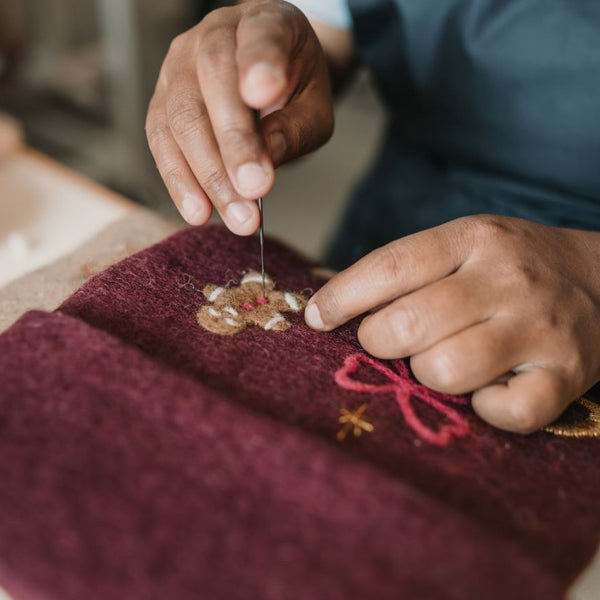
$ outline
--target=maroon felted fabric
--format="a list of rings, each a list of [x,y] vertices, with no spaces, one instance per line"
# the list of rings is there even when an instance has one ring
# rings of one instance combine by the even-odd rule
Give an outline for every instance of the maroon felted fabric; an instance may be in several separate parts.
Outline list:
[[[128,600],[209,598],[213,600],[349,600],[411,598],[557,598],[561,585],[511,546],[472,521],[316,437],[250,411],[100,331],[67,316],[30,313],[0,339],[0,367],[2,386],[0,445],[0,582],[19,600]]]
[[[306,598],[382,598],[559,597],[592,557],[600,540],[600,516],[594,504],[600,495],[599,439],[566,439],[545,432],[525,437],[496,431],[478,419],[464,400],[442,396],[410,383],[400,364],[370,363],[356,342],[356,323],[324,335],[307,329],[300,314],[285,315],[293,326],[283,333],[252,327],[236,335],[222,336],[201,329],[195,313],[208,302],[200,292],[206,284],[237,285],[245,271],[257,268],[257,240],[235,237],[219,227],[189,229],[91,279],[60,308],[62,315],[26,317],[0,340],[0,391],[2,414],[22,406],[22,419],[39,419],[31,438],[20,439],[14,424],[0,438],[0,457],[15,455],[10,461],[0,458],[1,478],[7,471],[14,493],[8,503],[28,494],[27,468],[35,463],[40,492],[9,521],[17,525],[47,501],[64,517],[48,523],[34,522],[21,539],[23,557],[31,556],[32,572],[16,567],[28,561],[3,563],[2,573],[18,585],[34,581],[37,590],[53,589],[48,598],[65,597],[67,584],[51,570],[54,562],[69,585],[90,594],[104,585],[126,588],[129,598],[153,597],[148,590],[159,581],[162,597],[184,598],[205,585],[213,598]],[[308,264],[285,247],[268,239],[266,247],[267,267],[279,290],[306,293],[319,287]],[[341,409],[355,410],[363,404],[374,431],[336,441]],[[77,569],[40,538],[62,537],[64,529],[89,561]],[[69,465],[69,450],[58,451],[66,434],[78,468]],[[15,532],[0,531],[3,553]],[[189,552],[196,572],[193,578],[181,554]],[[61,405],[61,396],[90,412]],[[65,488],[60,487],[66,471],[74,480]],[[151,425],[148,440],[137,430]],[[66,498],[72,491],[78,500],[71,506]],[[36,401],[49,407],[37,415]],[[28,373],[16,371],[19,364],[28,364]],[[112,558],[109,547],[123,548]],[[93,527],[106,518],[111,526]]]

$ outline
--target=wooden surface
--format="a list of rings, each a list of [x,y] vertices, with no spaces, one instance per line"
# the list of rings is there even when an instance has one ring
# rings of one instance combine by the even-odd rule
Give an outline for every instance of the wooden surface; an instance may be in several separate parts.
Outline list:
[[[89,278],[128,256],[158,242],[182,227],[139,207],[127,212],[125,216],[110,224],[86,242],[60,259],[35,271],[17,279],[0,288],[0,332],[12,325],[21,315],[30,310],[54,310],[82,284]]]
[[[5,119],[0,117],[0,286],[67,255],[108,225],[126,215],[135,205],[119,195],[76,173],[22,144],[17,130]]]
[[[11,325],[21,314],[31,309],[53,310],[89,277],[131,254],[159,241],[180,227],[139,207],[126,199],[25,145],[18,124],[12,119],[0,113],[0,331]]]

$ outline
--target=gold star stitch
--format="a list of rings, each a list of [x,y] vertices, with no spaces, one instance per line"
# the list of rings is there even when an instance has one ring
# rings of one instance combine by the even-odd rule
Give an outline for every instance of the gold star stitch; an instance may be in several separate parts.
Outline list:
[[[346,437],[348,433],[352,430],[355,437],[360,437],[363,431],[370,433],[374,431],[374,426],[362,416],[368,407],[368,403],[363,403],[357,410],[351,411],[344,408],[340,409],[341,415],[338,420],[343,426],[337,434],[335,438],[339,441],[343,441]]]
[[[585,398],[586,397],[582,397],[575,401],[586,409],[588,413],[585,419],[572,423],[561,423],[560,420],[553,423],[545,427],[544,431],[560,436],[565,437],[583,438],[590,437],[600,437],[600,405]]]

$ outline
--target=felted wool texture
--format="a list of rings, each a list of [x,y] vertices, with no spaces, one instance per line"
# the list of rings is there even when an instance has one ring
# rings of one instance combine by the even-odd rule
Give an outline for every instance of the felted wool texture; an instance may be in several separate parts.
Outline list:
[[[496,430],[479,419],[468,405],[454,408],[468,423],[468,435],[453,437],[444,448],[425,442],[408,427],[392,393],[370,395],[338,387],[334,377],[348,356],[362,351],[356,340],[356,321],[331,333],[316,333],[304,325],[301,314],[288,315],[292,327],[286,332],[267,332],[254,326],[235,336],[220,336],[201,329],[194,320],[197,310],[207,302],[200,291],[209,283],[237,285],[246,271],[258,267],[258,240],[233,236],[221,227],[203,227],[182,232],[161,243],[126,260],[90,280],[62,305],[61,311],[86,321],[136,347],[173,369],[220,392],[230,400],[327,440],[335,449],[370,463],[394,478],[401,480],[485,527],[496,538],[511,541],[536,563],[554,575],[566,586],[582,570],[595,552],[600,539],[600,516],[594,499],[600,497],[599,439],[566,439],[544,432],[523,436]],[[311,265],[284,246],[267,238],[265,248],[267,268],[278,288],[308,294],[321,284],[312,274]],[[365,415],[375,427],[374,432],[336,442],[341,408],[357,409],[364,402],[371,403]],[[412,406],[423,421],[436,428],[447,421],[413,395]],[[383,385],[389,382],[369,370],[353,375]]]
[[[276,290],[273,280],[265,273],[264,280],[262,274],[256,271],[250,271],[242,277],[239,285],[226,287],[210,284],[204,287],[202,292],[208,303],[200,308],[196,316],[198,324],[206,330],[222,335],[235,335],[250,326],[258,326],[265,330],[282,331],[289,330],[290,324],[281,313],[290,312],[298,312],[306,306],[306,298],[298,294]]]
[[[561,597],[562,583],[485,527],[425,495],[373,465],[342,452],[328,441],[241,406],[230,398],[84,322],[61,314],[29,313],[0,338],[0,583],[18,600],[197,600],[348,600],[412,598],[504,598],[551,599]]]

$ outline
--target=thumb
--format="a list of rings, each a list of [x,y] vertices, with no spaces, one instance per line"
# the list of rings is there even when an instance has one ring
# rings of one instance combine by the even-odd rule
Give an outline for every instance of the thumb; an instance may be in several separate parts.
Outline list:
[[[321,86],[310,86],[304,90],[284,107],[269,114],[262,119],[261,127],[266,144],[275,167],[317,149],[329,140],[333,132],[334,122],[333,102],[329,84],[326,79]]]

